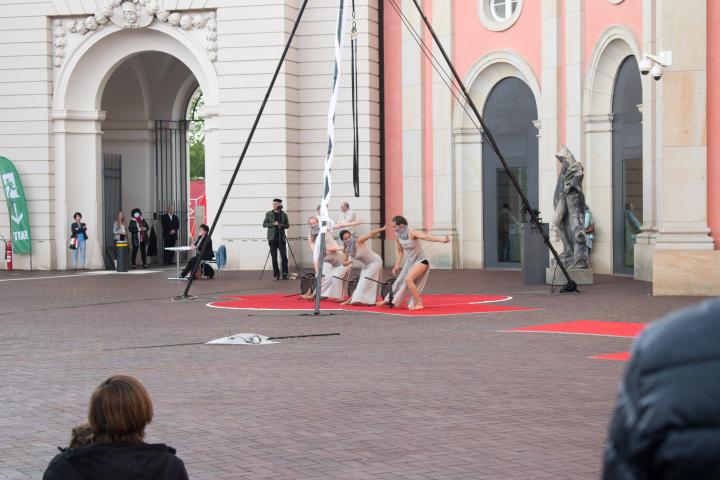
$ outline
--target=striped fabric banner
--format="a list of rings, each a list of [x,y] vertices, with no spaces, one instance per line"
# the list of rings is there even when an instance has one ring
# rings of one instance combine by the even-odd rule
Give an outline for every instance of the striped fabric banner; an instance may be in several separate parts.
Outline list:
[[[324,184],[323,197],[320,204],[320,234],[318,239],[320,246],[317,250],[318,264],[318,274],[316,280],[316,299],[315,314],[319,313],[320,297],[320,286],[322,278],[322,270],[325,247],[325,233],[331,230],[333,223],[329,216],[328,207],[332,191],[332,181],[331,174],[335,153],[334,128],[335,116],[340,87],[340,79],[342,56],[344,41],[344,30],[346,17],[345,0],[339,0],[336,24],[334,78],[328,113],[328,147],[324,170]]]
[[[320,210],[321,232],[324,233],[332,227],[332,220],[329,218],[328,207],[332,191],[332,184],[331,173],[335,154],[334,127],[336,110],[340,87],[340,79],[342,56],[344,41],[344,31],[346,10],[345,7],[345,0],[339,0],[339,4],[336,25],[334,78],[328,113],[328,147],[324,170],[324,186],[323,197],[320,204],[321,208]]]

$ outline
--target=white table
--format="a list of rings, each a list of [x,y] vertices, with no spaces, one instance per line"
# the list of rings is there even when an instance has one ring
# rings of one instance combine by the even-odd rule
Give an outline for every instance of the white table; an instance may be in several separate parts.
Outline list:
[[[194,247],[188,246],[179,246],[175,247],[166,247],[165,250],[172,251],[176,253],[176,277],[169,277],[168,280],[181,280],[184,278],[180,277],[180,253],[184,251],[189,251]]]

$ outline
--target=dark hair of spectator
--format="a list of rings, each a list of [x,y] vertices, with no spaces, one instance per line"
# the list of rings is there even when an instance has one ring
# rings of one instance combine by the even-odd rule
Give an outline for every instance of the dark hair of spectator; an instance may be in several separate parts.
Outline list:
[[[79,216],[81,218],[82,218],[82,214],[79,212],[75,212],[73,216],[74,220],[75,219]]]
[[[352,235],[352,234],[349,230],[345,229],[343,229],[340,233],[340,239],[343,240],[346,233]]]
[[[137,445],[143,443],[145,426],[151,422],[153,415],[153,407],[148,392],[138,380],[130,376],[124,375],[116,375],[109,378],[99,385],[92,395],[89,408],[88,420],[94,436],[94,443],[102,445]]]
[[[134,217],[135,215],[135,213],[139,213],[142,217],[142,211],[138,208],[133,208],[131,212],[131,217]]]
[[[73,428],[71,434],[71,439],[69,444],[69,448],[77,448],[82,446],[86,446],[92,444],[93,439],[93,435],[91,427],[88,423],[84,423]]]
[[[392,217],[392,222],[396,224],[397,225],[408,225],[406,218],[400,215],[399,215]]]
[[[205,231],[206,233],[209,232],[209,228],[208,225],[204,224],[201,224],[199,228]]]

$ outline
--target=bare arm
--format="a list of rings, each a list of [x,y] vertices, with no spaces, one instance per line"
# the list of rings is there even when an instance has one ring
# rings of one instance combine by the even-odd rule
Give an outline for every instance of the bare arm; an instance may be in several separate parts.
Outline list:
[[[384,226],[371,231],[367,234],[360,237],[357,240],[358,243],[363,243],[379,234],[380,233],[388,229],[388,225]]]
[[[435,242],[440,243],[449,243],[449,236],[439,237],[426,234],[420,231],[415,230],[411,230],[409,233],[413,239],[419,239],[427,241]]]

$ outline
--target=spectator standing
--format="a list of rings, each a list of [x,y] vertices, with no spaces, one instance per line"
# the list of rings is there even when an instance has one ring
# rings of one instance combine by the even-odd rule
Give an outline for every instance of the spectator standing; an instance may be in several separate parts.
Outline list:
[[[136,260],[138,251],[140,251],[143,264],[143,268],[147,268],[147,245],[149,226],[145,219],[143,219],[141,210],[136,208],[131,211],[132,218],[128,227],[128,230],[132,237],[132,255],[131,259],[132,263],[132,268],[135,269]]]
[[[124,213],[121,209],[117,214],[115,221],[113,223],[113,237],[115,241],[123,241],[127,240],[127,229],[125,225],[125,218]]]
[[[179,218],[175,213],[175,208],[171,205],[167,207],[166,213],[161,216],[161,221],[163,241],[163,245],[164,249],[176,246],[178,235],[178,231],[180,226],[179,222]],[[174,259],[175,252],[168,250],[164,250],[164,264],[172,264]]]
[[[82,222],[82,214],[79,212],[75,212],[73,216],[74,221],[71,225],[71,238],[76,240],[76,245],[72,252],[72,265],[75,270],[79,269],[84,270],[85,268],[86,242],[88,237],[87,234],[87,228],[86,224]]]
[[[355,233],[356,227],[361,223],[354,211],[350,210],[348,202],[342,202],[340,206],[341,214],[337,221],[333,227],[333,229],[346,230],[350,232],[354,237]]]

